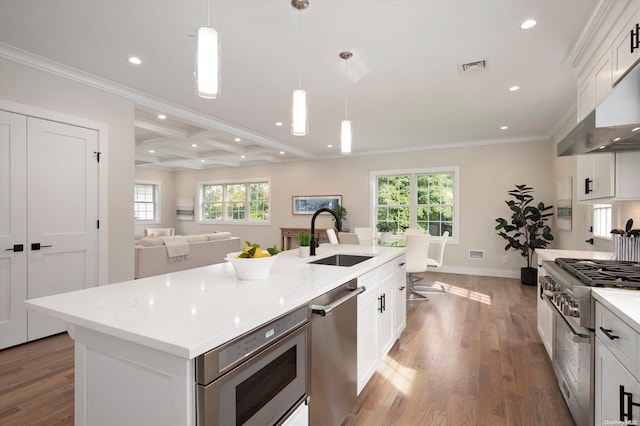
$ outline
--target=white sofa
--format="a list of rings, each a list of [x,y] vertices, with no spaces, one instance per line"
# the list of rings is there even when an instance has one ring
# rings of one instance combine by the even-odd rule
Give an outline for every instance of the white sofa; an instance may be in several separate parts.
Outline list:
[[[212,234],[205,234],[185,236],[188,246],[188,255],[180,261],[168,258],[167,250],[162,237],[147,237],[135,242],[135,279],[209,265],[223,262],[228,253],[240,251],[241,247],[240,239],[227,232],[220,232]]]

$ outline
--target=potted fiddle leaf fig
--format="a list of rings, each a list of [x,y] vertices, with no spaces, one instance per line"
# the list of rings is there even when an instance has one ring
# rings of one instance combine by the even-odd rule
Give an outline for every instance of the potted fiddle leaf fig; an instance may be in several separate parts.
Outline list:
[[[331,220],[333,220],[336,231],[348,231],[348,226],[346,221],[347,215],[347,209],[343,206],[339,204],[333,209],[333,210],[340,219],[341,225],[341,229],[338,229],[337,224],[335,218]]]
[[[516,189],[507,192],[514,199],[504,200],[512,213],[510,219],[500,218],[495,219],[497,223],[495,227],[499,235],[507,241],[505,250],[513,249],[519,251],[521,255],[526,258],[527,266],[521,269],[521,283],[527,285],[536,285],[537,279],[537,269],[532,266],[532,257],[536,249],[544,249],[553,239],[550,226],[546,223],[553,214],[553,206],[548,206],[541,202],[536,205],[532,194],[534,190],[526,185],[515,185]]]

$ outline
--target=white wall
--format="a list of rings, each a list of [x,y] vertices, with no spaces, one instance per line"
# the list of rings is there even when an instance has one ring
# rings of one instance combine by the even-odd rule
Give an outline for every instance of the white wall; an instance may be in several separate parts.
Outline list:
[[[369,172],[375,170],[452,166],[460,166],[460,207],[461,211],[460,242],[447,248],[445,258],[446,271],[517,277],[525,260],[514,251],[504,252],[505,242],[495,232],[495,217],[510,217],[510,212],[505,203],[508,191],[514,188],[514,184],[527,184],[534,187],[536,199],[549,204],[553,202],[554,182],[550,153],[550,141],[533,142],[366,156],[348,156],[334,159],[263,166],[176,172],[176,196],[193,196],[197,201],[197,182],[249,178],[271,178],[272,214],[271,226],[245,225],[200,225],[197,220],[176,223],[181,233],[192,234],[222,230],[229,231],[243,239],[269,246],[280,242],[280,227],[309,227],[310,216],[292,215],[292,195],[343,195],[343,205],[348,209],[348,221],[351,227],[371,226]],[[485,261],[468,260],[469,249],[485,251]],[[330,215],[320,215],[316,224],[319,227],[332,227]],[[508,263],[503,262],[504,254],[508,255]]]
[[[106,124],[108,131],[108,155],[103,157],[102,161],[108,168],[108,256],[109,260],[108,273],[108,283],[132,279],[134,274],[133,247],[132,243],[133,215],[132,191],[134,176],[134,105],[132,101],[26,66],[0,58],[0,98],[22,104]]]

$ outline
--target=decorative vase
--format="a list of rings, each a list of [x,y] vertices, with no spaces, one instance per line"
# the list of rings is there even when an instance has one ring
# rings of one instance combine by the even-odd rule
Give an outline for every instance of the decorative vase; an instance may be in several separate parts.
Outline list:
[[[382,232],[380,237],[380,241],[381,245],[390,245],[391,241],[391,232]]]
[[[310,246],[300,246],[299,249],[299,253],[300,257],[309,257],[310,255]]]
[[[617,236],[615,239],[615,254],[616,260],[625,261],[640,262],[640,238],[631,237]]]
[[[533,286],[537,285],[537,268],[527,267],[523,267],[525,268],[521,268],[521,284],[526,285]]]

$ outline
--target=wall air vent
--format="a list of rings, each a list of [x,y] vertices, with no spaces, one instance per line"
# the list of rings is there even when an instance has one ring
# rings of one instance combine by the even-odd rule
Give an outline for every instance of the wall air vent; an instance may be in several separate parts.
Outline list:
[[[469,250],[468,254],[468,258],[471,260],[483,260],[485,259],[485,255],[484,250]]]
[[[474,72],[485,70],[488,66],[488,59],[482,59],[458,65],[458,69],[460,74],[464,74]]]

